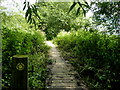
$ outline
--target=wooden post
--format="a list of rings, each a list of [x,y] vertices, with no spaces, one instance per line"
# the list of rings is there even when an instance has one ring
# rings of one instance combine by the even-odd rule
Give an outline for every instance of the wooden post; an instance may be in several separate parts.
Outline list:
[[[12,88],[18,90],[27,90],[28,86],[28,76],[27,78],[28,70],[27,69],[28,65],[27,67],[28,63],[28,56],[26,55],[15,55],[14,54],[12,63],[13,69],[13,76],[12,80],[13,78],[12,83]]]

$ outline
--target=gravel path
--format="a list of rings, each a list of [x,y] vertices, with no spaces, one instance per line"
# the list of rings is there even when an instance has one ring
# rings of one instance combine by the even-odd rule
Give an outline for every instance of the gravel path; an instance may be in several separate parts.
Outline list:
[[[46,86],[47,84],[46,88],[50,89],[57,88],[57,90],[59,89],[62,90],[87,90],[85,87],[85,86],[79,79],[77,72],[75,72],[73,67],[62,58],[60,53],[56,47],[52,42],[48,41],[46,41],[46,44],[51,47],[52,47],[49,52],[50,59],[54,60],[54,63],[53,64],[48,66],[50,70],[48,77],[46,81]],[[77,79],[75,77],[76,75]]]

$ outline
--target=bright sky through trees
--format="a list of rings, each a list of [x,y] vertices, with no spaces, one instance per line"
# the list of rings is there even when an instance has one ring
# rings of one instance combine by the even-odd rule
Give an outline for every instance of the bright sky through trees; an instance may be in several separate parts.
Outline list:
[[[10,11],[14,12],[18,12],[23,10],[23,8],[24,4],[23,4],[25,0],[4,0],[1,2],[1,6],[5,7],[7,10],[7,12],[12,12]],[[93,15],[93,14],[90,10],[86,15],[86,17],[89,17]],[[32,4],[33,4],[37,1],[35,0],[26,0],[28,1]],[[88,3],[91,3],[89,2],[91,1],[87,0]]]
[[[4,0],[1,2],[1,6],[5,7],[6,9],[7,7],[7,11],[12,12],[10,11],[17,12],[24,10],[23,9],[24,4],[23,4],[25,0]],[[28,1],[32,4],[34,4],[36,0],[26,0]]]

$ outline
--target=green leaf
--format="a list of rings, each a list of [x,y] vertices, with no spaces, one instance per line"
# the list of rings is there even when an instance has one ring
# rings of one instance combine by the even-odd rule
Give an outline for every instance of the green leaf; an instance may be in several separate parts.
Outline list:
[[[84,8],[82,8],[84,16],[86,16],[86,10],[85,12]]]
[[[82,5],[79,1],[78,3],[81,8],[82,6]]]
[[[40,17],[37,12],[33,11],[33,12],[40,20]]]
[[[23,11],[26,7],[26,0],[25,0],[23,4],[24,4]]]
[[[70,8],[69,12],[74,8],[77,3],[75,1],[72,6]]]
[[[30,23],[31,24],[33,20],[31,17],[29,24]]]
[[[26,12],[25,16],[26,20],[28,18],[26,17],[30,18],[32,14],[32,10],[31,10],[30,6],[29,6]],[[28,16],[29,15],[29,17]]]
[[[34,18],[33,21],[34,24],[36,29],[36,22]]]
[[[82,5],[84,5],[79,2],[78,3],[82,9],[83,11],[84,17],[86,14],[86,12]]]
[[[33,5],[35,12],[37,12],[37,10],[36,5]]]
[[[86,0],[84,0],[85,4],[84,5],[88,8],[90,9],[90,7],[89,4],[86,2]],[[86,5],[85,5],[86,4]]]
[[[26,3],[23,8],[24,11],[26,7]]]
[[[29,1],[27,5],[28,5],[29,8],[30,4]]]
[[[77,15],[78,15],[80,10],[80,6],[77,10],[76,16]]]
[[[27,18],[29,12],[28,8],[25,14],[25,18]]]
[[[30,13],[28,17],[28,23],[31,19],[32,13]]]
[[[24,2],[24,4],[26,4],[26,0]]]
[[[89,6],[85,4],[81,4],[81,5],[87,7],[85,8],[89,8]]]

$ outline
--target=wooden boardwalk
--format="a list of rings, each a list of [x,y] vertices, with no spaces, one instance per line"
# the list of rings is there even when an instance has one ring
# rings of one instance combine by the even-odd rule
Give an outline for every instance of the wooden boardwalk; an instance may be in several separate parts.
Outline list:
[[[60,53],[56,47],[52,42],[48,41],[46,41],[46,44],[50,46],[51,47],[52,47],[49,52],[49,55],[50,59],[54,60],[54,63],[53,64],[48,66],[50,71],[48,77],[46,81],[46,88],[50,89],[53,88],[51,89],[55,88],[53,89],[57,88],[57,90],[62,88],[62,90],[87,90],[87,88],[85,88],[85,86],[82,81],[79,80],[80,78],[76,71],[73,70],[75,69],[71,66],[72,65],[68,63],[62,58]],[[74,77],[76,76],[77,78]]]

